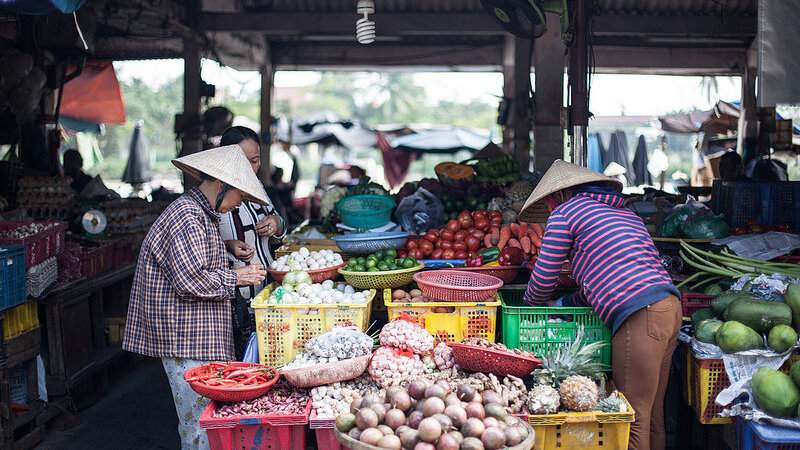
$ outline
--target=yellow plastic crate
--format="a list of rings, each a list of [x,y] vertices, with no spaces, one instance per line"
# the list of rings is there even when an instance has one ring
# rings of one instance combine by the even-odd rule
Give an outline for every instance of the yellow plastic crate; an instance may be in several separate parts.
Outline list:
[[[416,319],[428,332],[439,340],[449,342],[459,342],[468,337],[479,337],[495,342],[497,310],[501,304],[499,294],[496,293],[491,302],[436,302],[414,303],[392,303],[392,289],[385,289],[383,293],[383,300],[388,312],[388,317],[391,322],[401,314],[406,314]],[[448,308],[446,312],[433,312],[434,308]]]
[[[545,415],[527,415],[527,421],[535,429],[535,441],[534,448],[547,450],[560,448],[585,449],[628,449],[630,426],[635,417],[633,409],[623,394],[629,412],[623,413],[605,413],[597,411],[589,412],[567,412]]]
[[[376,290],[372,290],[366,303],[362,305],[335,305],[331,304],[291,305],[253,305],[259,349],[260,363],[273,367],[279,367],[289,362],[303,349],[306,342],[310,339],[332,329],[337,325],[353,325],[365,333],[369,325],[371,305],[376,294]],[[279,284],[273,282],[257,295],[255,299],[267,299]]]
[[[34,329],[39,327],[38,307],[35,300],[31,300],[5,312],[5,317],[3,323],[4,340],[8,340],[14,338]]]

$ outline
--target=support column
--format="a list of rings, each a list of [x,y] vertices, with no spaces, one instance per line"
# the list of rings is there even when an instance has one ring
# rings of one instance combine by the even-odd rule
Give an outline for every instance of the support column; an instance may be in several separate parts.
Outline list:
[[[746,157],[751,157],[756,154],[758,143],[758,122],[756,100],[757,55],[754,47],[751,45],[744,59],[742,74],[742,87],[740,113],[738,125],[737,140],[737,152]]]
[[[587,144],[588,138],[587,133],[589,109],[588,104],[588,63],[587,40],[587,21],[586,0],[576,0],[575,4],[575,17],[574,26],[575,40],[569,52],[570,99],[570,111],[569,130],[571,137],[571,143],[572,163],[587,167]]]
[[[265,187],[271,183],[271,171],[270,150],[273,139],[271,118],[273,109],[274,69],[271,58],[271,48],[268,40],[265,49],[266,52],[264,66],[260,68],[261,78],[260,101],[260,132],[262,140],[261,147],[261,167],[257,175]]]
[[[556,14],[547,13],[548,29],[544,35],[534,41],[533,64],[535,74],[534,105],[534,113],[533,117],[534,127],[534,169],[543,173],[548,169],[555,159],[562,159],[564,154],[563,131],[561,120],[561,112],[563,105],[563,93],[565,58],[565,47],[561,40],[559,18]]]
[[[503,51],[503,97],[507,105],[513,105],[514,89],[514,51],[515,47],[514,44],[515,40],[513,35],[506,33]],[[513,132],[511,124],[513,113],[512,111],[507,111],[506,116],[506,122],[502,127],[502,147],[505,153],[509,155],[513,155]]]
[[[189,38],[185,38],[183,42],[184,58],[184,101],[183,116],[184,132],[182,140],[181,156],[197,153],[202,150],[202,136],[200,127],[201,119],[201,49],[197,42]],[[192,177],[184,176],[184,188],[188,189],[196,185],[198,181]]]
[[[530,141],[531,123],[530,92],[531,88],[530,75],[532,44],[530,40],[514,37],[514,68],[513,72],[514,80],[511,116],[512,138],[512,146],[514,158],[519,162],[521,168],[526,171],[530,171],[531,159],[531,148]]]

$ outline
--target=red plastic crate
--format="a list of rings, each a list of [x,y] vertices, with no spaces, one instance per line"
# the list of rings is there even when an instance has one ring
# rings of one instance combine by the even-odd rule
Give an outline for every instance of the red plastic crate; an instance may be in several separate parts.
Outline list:
[[[714,296],[710,295],[705,295],[697,293],[683,292],[681,294],[681,302],[683,314],[684,317],[690,317],[695,312],[701,309],[709,308]]]
[[[304,413],[296,415],[245,415],[233,417],[213,417],[213,413],[220,405],[216,402],[210,402],[199,419],[200,427],[206,429],[211,450],[233,450],[268,449],[305,450],[305,432],[312,406],[310,399]]]
[[[318,449],[333,450],[349,450],[349,447],[343,447],[341,443],[335,438],[334,427],[335,419],[318,419],[313,415],[309,420],[309,428],[314,430]]]
[[[63,249],[65,241],[66,226],[66,222],[51,222],[46,221],[37,223],[52,223],[56,225],[46,230],[24,238],[12,238],[0,237],[0,245],[14,245],[25,246],[25,265],[29,268],[34,266],[42,262],[51,257],[55,256]],[[5,231],[12,230],[24,225],[28,225],[35,222],[0,222],[0,231]]]
[[[81,275],[87,278],[104,272],[112,268],[114,260],[114,249],[113,245],[103,244],[98,246],[81,246]]]

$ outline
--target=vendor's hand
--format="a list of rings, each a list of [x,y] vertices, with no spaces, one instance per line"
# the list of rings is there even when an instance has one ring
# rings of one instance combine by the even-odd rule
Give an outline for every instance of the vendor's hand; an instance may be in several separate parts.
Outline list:
[[[233,269],[237,276],[236,286],[247,286],[260,284],[266,278],[266,272],[264,268],[261,264],[255,264]]]
[[[255,250],[253,247],[240,240],[228,240],[224,242],[228,251],[237,259],[243,262],[249,262],[253,258]]]
[[[255,229],[256,233],[260,236],[266,237],[270,237],[280,232],[279,228],[281,221],[277,215],[270,215],[267,216],[256,224]]]

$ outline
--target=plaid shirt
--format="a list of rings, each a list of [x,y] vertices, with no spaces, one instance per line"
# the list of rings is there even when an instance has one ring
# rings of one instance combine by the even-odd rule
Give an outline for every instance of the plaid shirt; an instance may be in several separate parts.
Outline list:
[[[228,268],[224,245],[219,232],[220,215],[214,210],[203,193],[194,187],[168,206],[152,226],[142,244],[132,286],[123,345],[124,350],[160,358],[187,358],[199,360],[230,360],[234,358],[230,301],[233,297],[237,275]]]

